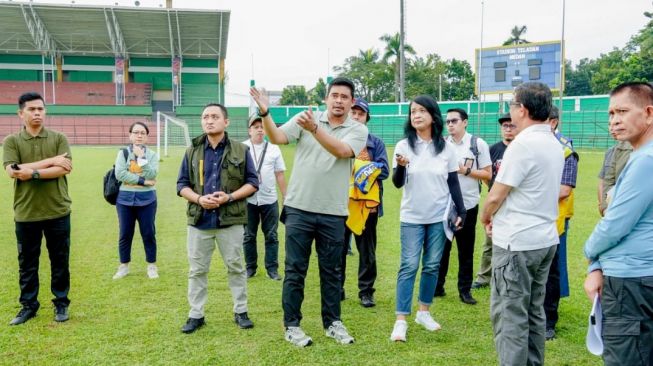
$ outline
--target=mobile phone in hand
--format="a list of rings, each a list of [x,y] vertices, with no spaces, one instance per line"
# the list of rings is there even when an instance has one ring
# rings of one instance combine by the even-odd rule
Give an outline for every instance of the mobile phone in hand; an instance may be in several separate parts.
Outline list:
[[[20,168],[17,163],[13,163],[15,164],[11,164],[11,169],[16,170],[20,170]]]

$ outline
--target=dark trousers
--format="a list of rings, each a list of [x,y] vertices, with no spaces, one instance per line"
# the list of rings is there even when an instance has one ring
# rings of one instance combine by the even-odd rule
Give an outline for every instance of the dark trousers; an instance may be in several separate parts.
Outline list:
[[[474,248],[476,233],[476,227],[478,211],[478,205],[467,211],[466,221],[461,229],[454,233],[458,251],[458,259],[459,263],[458,276],[458,291],[462,294],[470,291],[473,277]],[[450,253],[452,246],[452,241],[446,240],[443,254],[441,259],[437,286],[436,287],[436,292],[440,292],[444,290],[445,283],[449,265]]]
[[[601,299],[602,313],[602,333],[604,346],[603,359],[606,366],[618,365],[653,366],[653,276],[629,278],[623,278],[604,276],[603,290]]]
[[[345,216],[336,216],[309,212],[285,206],[282,213],[282,221],[286,226],[285,259],[285,273],[282,294],[282,305],[284,313],[284,326],[299,326],[302,317],[301,308],[304,297],[304,284],[308,269],[313,239],[315,242],[319,268],[321,299],[321,310],[323,325],[326,329],[332,322],[340,320],[340,293],[341,287],[340,266],[344,243]]]
[[[157,208],[157,200],[145,206],[129,206],[118,203],[116,205],[119,223],[119,254],[121,263],[129,263],[131,260],[131,251],[136,221],[138,221],[140,231],[144,245],[146,258],[146,262],[155,264],[157,247],[156,243],[155,220]]]
[[[359,253],[358,282],[359,294],[359,298],[365,295],[371,295],[375,292],[374,285],[377,276],[376,255],[377,236],[376,229],[378,221],[378,211],[370,213],[366,222],[365,227],[361,235],[354,235],[357,249]],[[341,265],[342,288],[344,293],[344,287],[346,275],[347,245],[343,245],[343,249]],[[349,243],[352,232],[345,226],[345,243]]]
[[[556,250],[555,255],[551,263],[546,285],[546,292],[544,302],[544,307],[546,318],[546,329],[555,329],[559,317],[558,314],[558,310],[560,298],[560,277],[559,254],[559,245],[556,245]]]
[[[278,250],[279,244],[277,234],[279,215],[278,204],[275,202],[268,205],[261,205],[247,204],[247,224],[245,228],[243,244],[246,268],[256,270],[258,257],[257,248],[257,233],[260,222],[265,240],[265,267],[267,271],[278,270]]]
[[[51,292],[56,297],[52,300],[55,306],[68,306],[70,302],[68,295],[70,284],[69,259],[70,245],[70,214],[60,218],[33,222],[15,222],[15,230],[17,242],[19,269],[19,283],[21,292],[19,301],[25,307],[37,310],[40,305],[38,301],[39,283],[38,271],[42,237],[45,236],[51,268]]]

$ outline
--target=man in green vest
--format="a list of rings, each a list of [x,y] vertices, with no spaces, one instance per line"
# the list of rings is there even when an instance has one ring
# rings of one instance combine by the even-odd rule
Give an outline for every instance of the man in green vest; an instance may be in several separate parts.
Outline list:
[[[52,301],[55,307],[55,321],[62,322],[69,320],[68,306],[70,302],[68,295],[70,284],[69,259],[70,243],[70,211],[71,200],[68,194],[67,176],[72,170],[70,149],[66,136],[43,126],[45,120],[46,112],[43,98],[38,93],[26,93],[20,96],[18,114],[24,125],[20,132],[7,136],[3,142],[3,162],[7,175],[14,180],[14,217],[17,242],[19,267],[20,301],[22,308],[9,325],[22,324],[35,316],[40,306],[38,301],[39,283],[38,271],[42,237],[45,236],[50,259],[51,271],[51,291],[55,297]]]
[[[204,107],[201,119],[201,125],[204,133],[193,140],[191,146],[187,149],[179,171],[177,183],[177,193],[188,201],[187,212],[188,235],[187,246],[190,267],[189,274],[188,299],[190,306],[189,318],[181,330],[185,333],[192,333],[205,324],[204,317],[204,306],[207,300],[207,290],[208,274],[212,255],[217,245],[226,268],[234,305],[234,321],[242,329],[252,328],[253,324],[247,313],[247,280],[243,257],[243,244],[244,226],[247,222],[245,198],[257,191],[259,183],[254,164],[244,144],[229,138],[225,128],[229,125],[227,109],[223,105],[211,103]]]

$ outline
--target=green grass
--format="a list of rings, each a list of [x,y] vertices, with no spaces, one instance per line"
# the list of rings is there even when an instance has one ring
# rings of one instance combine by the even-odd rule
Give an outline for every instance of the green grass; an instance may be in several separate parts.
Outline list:
[[[185,335],[179,331],[189,313],[186,299],[187,281],[186,236],[184,200],[175,195],[175,186],[182,150],[176,148],[162,163],[157,185],[159,202],[157,219],[158,261],[161,277],[157,280],[147,280],[142,243],[138,235],[134,242],[131,274],[118,282],[111,279],[118,263],[117,244],[117,220],[115,208],[105,203],[101,193],[101,178],[116,156],[116,148],[73,147],[75,169],[68,179],[73,202],[71,261],[71,320],[61,324],[53,322],[49,288],[49,263],[44,244],[41,265],[41,309],[36,318],[21,326],[6,326],[19,309],[18,269],[12,210],[12,181],[4,176],[0,181],[0,252],[0,364],[73,365],[106,364],[150,365],[163,364],[320,364],[489,365],[497,363],[489,317],[489,289],[474,292],[479,304],[475,306],[464,305],[458,300],[456,286],[457,261],[454,251],[446,288],[449,295],[435,303],[431,310],[444,329],[432,334],[410,321],[407,343],[392,344],[388,339],[393,326],[396,272],[399,264],[399,229],[398,212],[401,192],[388,184],[385,195],[386,215],[379,222],[377,304],[375,308],[365,309],[358,305],[355,278],[358,256],[349,257],[347,290],[348,298],[342,305],[342,319],[356,339],[355,345],[343,346],[326,337],[321,327],[319,284],[315,255],[311,260],[303,309],[303,329],[314,338],[314,346],[300,350],[282,339],[281,283],[269,280],[260,273],[249,281],[249,310],[256,328],[246,331],[238,330],[232,319],[232,302],[221,257],[215,252],[210,276],[209,300],[206,307],[207,325],[195,334]],[[586,267],[581,248],[599,218],[596,209],[596,177],[603,155],[599,152],[582,152],[576,194],[576,216],[571,220],[568,247],[571,297],[561,300],[558,338],[546,344],[546,363],[550,365],[599,365],[602,361],[585,350],[584,340],[590,303],[581,289]],[[479,225],[476,247],[476,271],[483,237]],[[293,148],[283,148],[287,164],[291,169]],[[281,224],[279,235],[283,249],[283,228]]]

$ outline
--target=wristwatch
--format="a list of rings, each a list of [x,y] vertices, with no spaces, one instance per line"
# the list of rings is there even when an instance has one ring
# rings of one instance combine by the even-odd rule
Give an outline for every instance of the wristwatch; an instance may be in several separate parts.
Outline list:
[[[468,166],[464,175],[467,176],[471,174],[471,168],[469,167]]]
[[[230,203],[234,201],[234,198],[232,194],[230,192],[228,195],[228,203]]]
[[[40,179],[40,172],[39,174],[38,170],[34,169],[31,177],[32,179],[36,180]]]

